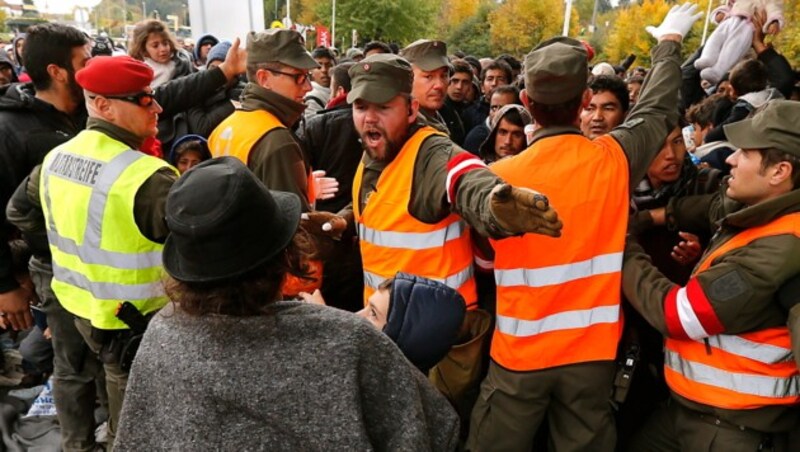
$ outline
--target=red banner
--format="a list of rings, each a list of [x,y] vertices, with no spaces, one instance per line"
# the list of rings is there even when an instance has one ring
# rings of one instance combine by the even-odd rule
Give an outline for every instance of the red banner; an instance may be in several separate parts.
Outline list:
[[[328,28],[321,25],[316,25],[316,43],[317,47],[330,47],[330,33]]]

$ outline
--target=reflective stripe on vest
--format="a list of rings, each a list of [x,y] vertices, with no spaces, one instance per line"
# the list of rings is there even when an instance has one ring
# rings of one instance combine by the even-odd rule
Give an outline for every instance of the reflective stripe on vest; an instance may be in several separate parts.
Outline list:
[[[490,169],[510,184],[540,191],[548,196],[551,205],[558,211],[564,226],[559,239],[533,234],[490,241],[495,251],[494,269],[497,288],[497,322],[491,345],[491,358],[500,365],[514,371],[531,371],[584,362],[615,359],[622,328],[622,317],[620,308],[621,272],[629,202],[628,164],[624,152],[613,138],[607,136],[591,141],[575,133],[541,138],[525,151],[494,163]]]
[[[141,185],[155,172],[163,168],[175,170],[163,161],[129,149],[123,144],[99,132],[87,130],[47,154],[43,164],[40,192],[53,262],[52,289],[66,310],[79,317],[87,319],[97,328],[114,330],[128,327],[114,316],[120,302],[129,301],[145,314],[158,309],[167,302],[162,284],[161,253],[162,245],[151,241],[141,234],[133,216],[134,199]]]
[[[616,306],[605,306],[584,310],[561,312],[536,320],[522,320],[500,315],[497,316],[497,329],[502,333],[518,337],[534,336],[543,333],[572,329],[584,328],[603,323],[615,323],[619,321],[620,307]]]
[[[496,285],[506,287],[513,286],[544,287],[550,285],[565,283],[583,278],[610,273],[620,272],[622,267],[623,252],[602,255],[586,260],[578,262],[534,269],[495,269]]]
[[[733,393],[735,398],[738,394],[762,398],[774,398],[778,401],[787,398],[800,399],[800,381],[796,376],[782,377],[736,373],[720,369],[704,364],[683,359],[679,354],[667,349],[665,355],[665,367],[682,375],[691,381],[712,387],[725,389]],[[736,409],[738,404],[732,403],[731,405],[720,408]],[[762,405],[747,405],[750,409],[759,407]],[[743,406],[738,409],[745,409]]]
[[[359,164],[353,186],[353,206],[358,228],[364,273],[365,289],[365,302],[381,283],[401,271],[439,281],[457,290],[464,298],[469,309],[477,306],[477,291],[473,275],[471,242],[468,228],[458,215],[452,214],[438,223],[430,224],[423,223],[413,217],[407,210],[410,201],[412,180],[415,162],[421,146],[426,138],[440,133],[429,127],[425,127],[418,130],[405,144],[393,161],[389,163],[379,176],[375,191],[371,193],[362,213],[360,202],[364,163]]]
[[[473,268],[471,266],[456,273],[443,278],[428,278],[444,284],[454,289],[457,289],[468,283],[471,278],[473,278],[474,274]],[[374,290],[377,290],[381,283],[388,279],[367,271],[364,271],[364,284]]]
[[[48,216],[48,223],[47,234],[50,245],[58,248],[65,253],[79,256],[84,263],[89,264],[107,265],[118,268],[129,269],[136,269],[144,266],[153,267],[161,265],[161,251],[156,251],[134,254],[117,252],[100,249],[101,232],[102,227],[99,223],[108,201],[108,193],[112,185],[128,166],[144,156],[144,154],[131,150],[120,154],[104,166],[102,174],[95,184],[89,202],[89,221],[84,234],[82,245],[78,245],[74,240],[59,235],[53,222],[52,216]],[[48,172],[45,172],[43,179],[44,189],[43,194],[48,210],[52,211],[50,196]]]
[[[776,405],[794,405],[800,403],[800,374],[793,359],[790,336],[786,325],[734,335],[719,334],[705,338],[695,335],[695,339],[678,339],[670,336],[666,341],[665,377],[670,389],[681,396],[698,403],[720,408],[737,410],[752,409]],[[768,224],[742,231],[705,255],[696,269],[690,284],[699,284],[694,277],[707,270],[721,257],[756,240],[770,236],[790,234],[800,237],[800,213],[794,213],[775,220]],[[684,310],[692,310],[691,300],[686,300]],[[692,295],[685,290],[682,296],[687,297]]]

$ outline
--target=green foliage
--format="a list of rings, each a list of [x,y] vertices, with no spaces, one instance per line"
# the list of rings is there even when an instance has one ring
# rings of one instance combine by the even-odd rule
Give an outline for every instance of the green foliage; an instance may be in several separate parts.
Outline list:
[[[489,15],[490,32],[493,54],[508,53],[521,57],[531,50],[534,46],[543,40],[561,34],[564,20],[564,3],[560,0],[508,0]],[[577,11],[573,8],[570,19],[570,36],[577,35],[579,18]]]
[[[6,24],[7,15],[5,11],[4,10],[0,10],[0,32],[4,32],[3,33],[7,31]]]
[[[345,33],[349,35],[351,29],[357,30],[361,41],[378,40],[389,42],[397,42],[401,45],[407,44],[417,39],[431,35],[436,26],[435,15],[440,9],[440,2],[435,0],[349,0],[337,2],[337,33]],[[316,6],[315,12],[323,24],[331,24],[331,1],[320,1]]]
[[[786,27],[777,35],[774,41],[775,47],[794,65],[796,70],[800,63],[800,0],[787,0],[784,6],[784,15]]]
[[[494,8],[492,4],[483,4],[479,8],[476,14],[462,23],[454,29],[445,39],[448,44],[448,50],[450,53],[459,50],[471,55],[482,56],[491,55],[491,46],[489,36],[490,34],[489,15]]]

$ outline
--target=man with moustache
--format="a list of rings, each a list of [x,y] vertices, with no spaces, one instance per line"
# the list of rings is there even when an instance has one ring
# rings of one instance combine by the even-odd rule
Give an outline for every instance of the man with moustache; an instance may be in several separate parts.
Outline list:
[[[365,300],[387,279],[400,270],[441,281],[460,292],[470,310],[478,306],[472,267],[472,256],[469,226],[478,234],[500,238],[530,232],[557,237],[562,226],[546,197],[530,189],[523,190],[506,184],[487,170],[485,164],[475,156],[458,148],[442,133],[422,122],[419,117],[420,102],[412,95],[414,72],[409,61],[394,55],[372,55],[350,68],[352,87],[347,99],[353,106],[353,118],[365,152],[354,179],[352,207],[341,213],[358,229],[364,270]]]

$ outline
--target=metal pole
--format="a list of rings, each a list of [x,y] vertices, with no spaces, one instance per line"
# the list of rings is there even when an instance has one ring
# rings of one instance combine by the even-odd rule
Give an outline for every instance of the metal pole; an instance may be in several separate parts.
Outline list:
[[[144,1],[142,1],[142,8],[143,20],[145,20],[147,16],[146,9],[146,2]]]
[[[593,12],[591,22],[591,33],[594,34],[596,30],[596,20],[598,9],[599,0],[595,0],[594,3]]]
[[[336,29],[336,0],[332,0],[332,22],[331,41],[331,45],[332,47],[336,47],[335,43]]]
[[[709,1],[704,26],[703,33],[701,41],[701,46],[704,45],[705,41],[706,41],[709,24],[711,17],[711,12],[712,4],[715,2],[712,0],[707,0]]]
[[[568,36],[569,34],[569,28],[570,18],[571,14],[572,0],[568,0],[566,1],[565,12],[565,16],[563,29],[562,34],[564,36]]]
[[[289,21],[291,20],[290,13],[291,4],[291,0],[287,0],[286,5],[286,18],[290,20]]]

